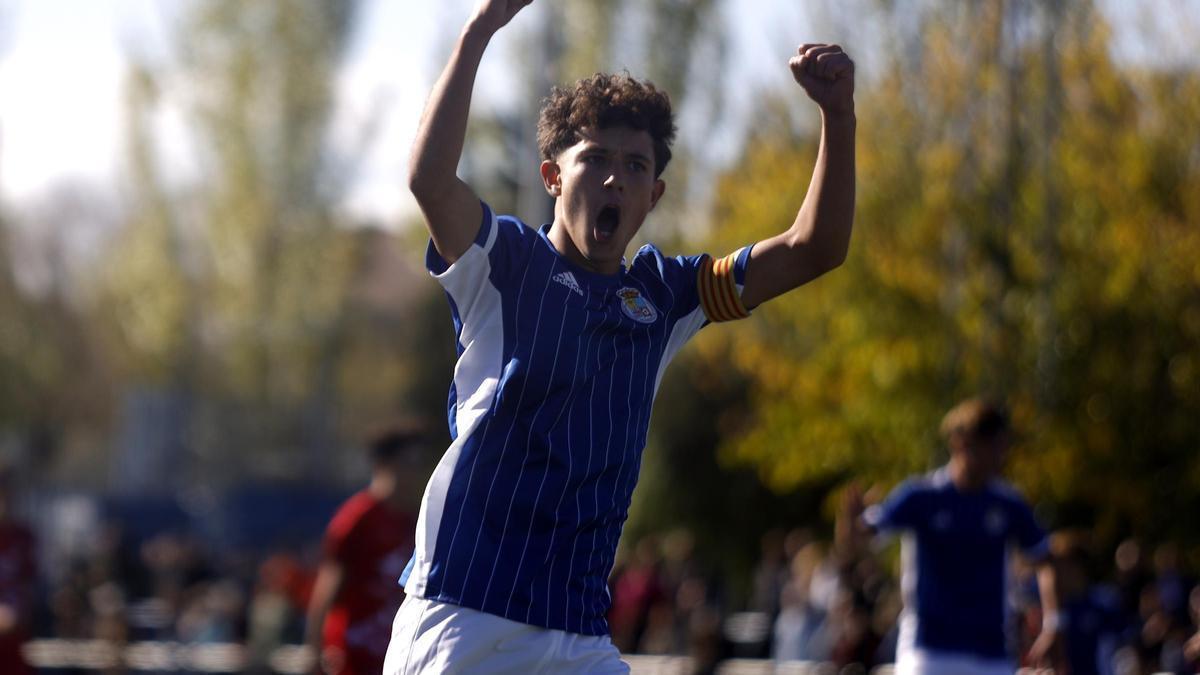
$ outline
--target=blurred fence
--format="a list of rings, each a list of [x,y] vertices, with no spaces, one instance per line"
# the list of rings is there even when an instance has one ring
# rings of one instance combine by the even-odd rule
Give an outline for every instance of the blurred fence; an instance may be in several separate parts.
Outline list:
[[[41,639],[28,642],[23,650],[31,665],[42,671],[66,670],[147,672],[240,673],[253,668],[252,656],[244,645],[233,643],[191,645],[175,642],[146,641],[122,645],[100,640]],[[892,665],[879,666],[869,671],[861,667],[848,666],[840,670],[833,663],[801,661],[777,662],[765,659],[728,659],[715,668],[718,675],[893,675]],[[695,663],[689,656],[624,655],[623,659],[630,665],[632,675],[689,675],[695,672]],[[272,672],[281,675],[303,675],[311,672],[312,658],[311,650],[302,645],[287,645],[272,650],[260,666],[263,672]]]

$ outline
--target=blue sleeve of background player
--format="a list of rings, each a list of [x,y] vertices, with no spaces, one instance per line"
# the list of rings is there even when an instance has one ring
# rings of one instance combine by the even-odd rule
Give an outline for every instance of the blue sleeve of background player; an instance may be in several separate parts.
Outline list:
[[[922,521],[923,502],[919,485],[910,479],[899,486],[880,504],[869,507],[863,514],[863,520],[875,530],[883,532],[917,529]]]

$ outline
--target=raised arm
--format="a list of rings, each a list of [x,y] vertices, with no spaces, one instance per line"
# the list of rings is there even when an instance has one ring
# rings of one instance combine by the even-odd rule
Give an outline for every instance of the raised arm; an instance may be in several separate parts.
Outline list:
[[[844,261],[848,249],[854,213],[855,191],[855,161],[854,62],[836,45],[804,44],[789,62],[794,78],[821,110],[822,127],[818,155],[806,196],[793,224],[787,231],[758,243],[753,248],[742,294],[743,305],[751,308],[797,287],[837,267]]]
[[[468,250],[478,231],[482,216],[479,200],[471,188],[456,175],[463,150],[473,87],[482,57],[492,36],[533,0],[482,0],[462,31],[447,64],[436,83],[422,115],[410,157],[409,170],[409,186],[424,216],[435,247],[444,260],[452,263]]]
[[[855,482],[846,487],[841,497],[835,521],[835,550],[840,557],[845,560],[857,559],[867,547],[865,543],[874,532],[863,519],[865,508],[863,491]]]

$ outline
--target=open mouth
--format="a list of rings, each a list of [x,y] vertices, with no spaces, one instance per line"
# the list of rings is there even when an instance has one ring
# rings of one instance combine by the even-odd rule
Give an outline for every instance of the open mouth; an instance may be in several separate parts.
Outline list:
[[[598,241],[606,241],[612,238],[618,228],[620,221],[620,207],[614,204],[610,204],[603,207],[599,212],[597,216],[595,230],[595,236]]]

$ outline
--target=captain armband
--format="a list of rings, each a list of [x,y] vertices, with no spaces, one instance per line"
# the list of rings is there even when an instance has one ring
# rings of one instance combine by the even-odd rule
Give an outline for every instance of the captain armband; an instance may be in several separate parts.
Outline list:
[[[701,306],[708,320],[714,323],[731,321],[747,318],[749,314],[742,302],[734,275],[735,264],[744,249],[740,249],[719,260],[706,256],[701,263],[698,273],[698,287]]]

